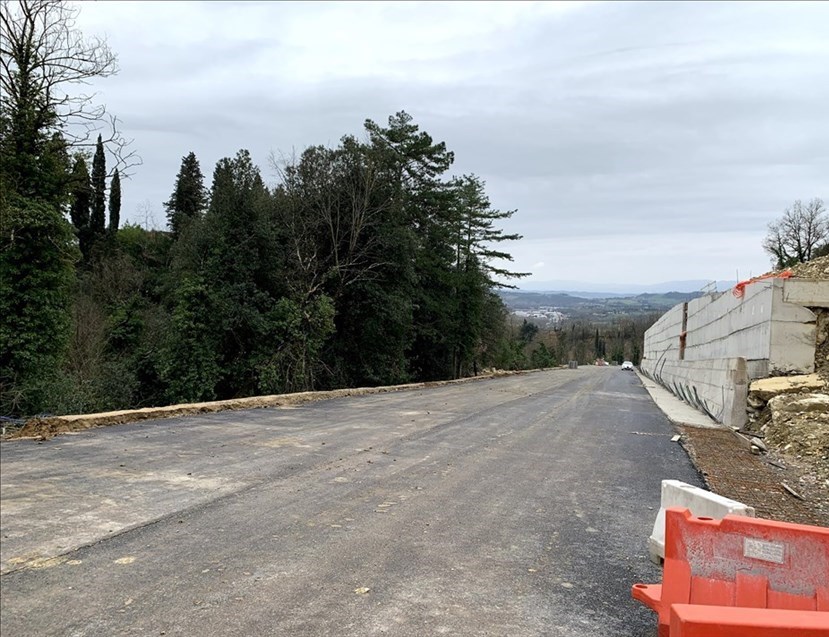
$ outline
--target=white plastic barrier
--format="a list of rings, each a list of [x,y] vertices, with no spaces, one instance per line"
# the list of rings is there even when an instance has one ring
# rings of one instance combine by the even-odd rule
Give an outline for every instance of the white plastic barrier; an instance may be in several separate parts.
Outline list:
[[[677,506],[689,509],[693,515],[698,517],[702,516],[717,519],[721,519],[729,514],[741,515],[749,517],[756,517],[754,508],[711,492],[677,480],[663,480],[661,484],[661,505],[648,543],[650,558],[654,563],[659,564],[664,560],[665,548],[665,512],[666,508]]]

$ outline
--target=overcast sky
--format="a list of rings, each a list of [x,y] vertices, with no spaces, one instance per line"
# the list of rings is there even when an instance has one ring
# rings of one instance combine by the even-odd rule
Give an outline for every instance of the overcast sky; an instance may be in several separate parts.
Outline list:
[[[269,153],[289,155],[313,144],[335,145],[343,134],[361,134],[366,117],[383,124],[398,109],[411,113],[421,128],[456,152],[455,172],[481,175],[495,207],[518,210],[505,229],[525,236],[510,246],[516,269],[534,273],[520,287],[537,288],[554,279],[598,283],[653,283],[671,280],[744,278],[768,271],[770,263],[760,246],[767,224],[796,199],[829,198],[829,3],[515,3],[339,3],[102,2],[80,4],[78,27],[88,35],[105,35],[119,59],[120,74],[95,84],[101,99],[118,118],[144,162],[124,186],[122,218],[163,227],[163,201],[169,197],[183,155],[194,150],[209,181],[216,161],[247,147],[270,183]]]

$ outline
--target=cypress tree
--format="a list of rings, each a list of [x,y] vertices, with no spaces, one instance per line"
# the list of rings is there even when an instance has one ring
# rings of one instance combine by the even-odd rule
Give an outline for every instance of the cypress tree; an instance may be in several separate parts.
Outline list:
[[[90,177],[84,157],[78,157],[74,163],[71,179],[71,200],[70,217],[73,225],[79,231],[88,227],[90,220],[91,190]]]
[[[110,233],[115,233],[118,228],[120,220],[121,198],[120,176],[118,170],[116,169],[111,181],[109,199],[109,229]]]
[[[92,201],[90,221],[91,235],[96,236],[103,235],[105,228],[105,218],[106,162],[102,140],[100,134],[97,140],[96,151],[93,160],[91,179],[92,187]]]
[[[200,169],[200,165],[194,153],[190,152],[187,156],[183,157],[180,169],[176,179],[174,190],[169,200],[164,204],[167,212],[168,225],[174,236],[178,237],[183,227],[189,221],[201,217],[207,206],[207,192],[204,185],[204,177]]]
[[[88,251],[88,243],[90,231],[90,212],[92,191],[89,172],[84,157],[78,157],[75,162],[71,177],[71,192],[70,215],[71,221],[76,230],[82,255],[86,256]]]

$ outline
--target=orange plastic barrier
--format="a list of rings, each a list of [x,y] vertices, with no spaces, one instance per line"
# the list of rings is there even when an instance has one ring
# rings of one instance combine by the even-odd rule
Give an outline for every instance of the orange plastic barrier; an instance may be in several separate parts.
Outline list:
[[[672,604],[706,605],[710,618],[716,619],[712,606],[829,612],[829,529],[825,528],[730,515],[721,520],[693,517],[687,509],[671,508],[666,511],[665,559],[662,585],[635,584],[632,589],[632,596],[659,614],[659,635],[676,637],[670,629]]]
[[[829,613],[816,611],[800,611],[677,604],[671,606],[670,637],[829,637]]]

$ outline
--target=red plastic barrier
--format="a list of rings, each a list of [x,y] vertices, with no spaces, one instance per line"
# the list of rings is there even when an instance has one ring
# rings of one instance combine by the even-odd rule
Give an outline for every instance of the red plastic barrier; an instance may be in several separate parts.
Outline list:
[[[829,637],[829,612],[801,611],[677,604],[671,606],[670,637]]]
[[[674,637],[670,630],[671,606],[675,604],[829,612],[829,529],[825,528],[730,515],[721,520],[694,518],[687,509],[671,508],[666,511],[666,535],[665,558],[662,585],[635,584],[632,590],[632,596],[659,614],[659,635]]]

